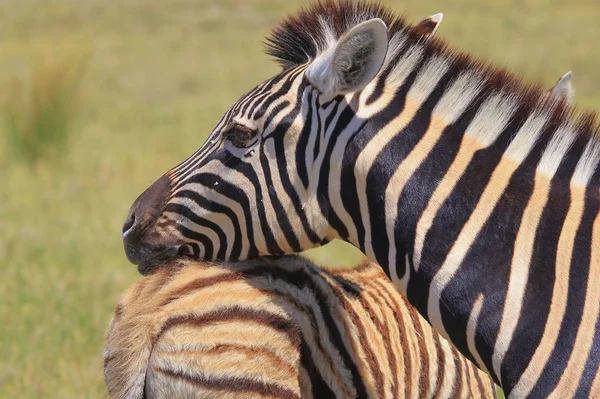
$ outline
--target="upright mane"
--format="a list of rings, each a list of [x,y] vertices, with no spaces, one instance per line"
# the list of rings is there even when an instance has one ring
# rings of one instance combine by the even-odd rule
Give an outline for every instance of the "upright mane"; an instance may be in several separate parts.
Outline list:
[[[375,18],[383,19],[388,28],[390,38],[399,33],[409,32],[404,18],[380,3],[374,2],[359,2],[348,0],[320,0],[307,7],[301,8],[299,12],[284,19],[274,28],[266,40],[266,52],[277,59],[280,64],[285,69],[306,63],[316,58],[339,39],[346,32],[354,26],[364,21]]]
[[[550,98],[539,83],[526,81],[504,68],[492,65],[488,62],[451,47],[444,41],[438,38],[434,38],[425,42],[418,31],[408,24],[402,16],[381,3],[373,1],[329,0],[320,0],[309,6],[301,8],[299,12],[284,19],[274,28],[265,40],[266,53],[276,58],[277,62],[285,69],[311,62],[330,47],[351,28],[361,22],[376,18],[383,20],[388,27],[389,37],[389,50],[380,76],[393,77],[402,71],[401,58],[412,47],[417,44],[421,53],[418,63],[421,67],[433,59],[439,60],[450,74],[470,76],[471,84],[480,85],[479,98],[482,102],[493,95],[500,95],[517,108],[511,119],[521,125],[535,112],[544,114],[553,128],[544,129],[550,133],[559,129],[580,136],[587,137],[600,135],[595,113],[590,111],[578,111],[565,102]]]

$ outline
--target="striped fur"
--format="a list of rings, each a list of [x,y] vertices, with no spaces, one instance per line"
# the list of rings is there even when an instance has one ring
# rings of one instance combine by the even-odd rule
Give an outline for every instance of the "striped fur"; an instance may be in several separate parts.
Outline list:
[[[156,273],[142,279],[125,292],[116,310],[107,334],[105,353],[105,376],[111,398],[142,398],[144,390],[147,398],[251,397],[306,398],[398,397],[413,398],[438,397],[495,397],[495,387],[492,381],[435,332],[397,292],[378,266],[367,262],[351,270],[322,270],[299,256],[276,261],[262,260],[226,265],[191,262],[163,267]]]
[[[594,114],[575,112],[563,98],[545,94],[538,86],[524,83],[512,75],[455,50],[437,38],[427,38],[386,8],[374,3],[325,0],[283,21],[268,39],[268,52],[278,58],[284,70],[245,95],[227,111],[201,149],[172,169],[139,197],[131,210],[124,236],[127,255],[145,273],[165,257],[184,255],[198,258],[235,260],[297,252],[339,238],[352,243],[380,265],[393,282],[436,329],[451,340],[461,352],[491,374],[512,397],[600,396],[600,259],[597,253],[600,230],[600,144]],[[322,78],[310,80],[306,73],[317,59],[322,73],[350,73],[356,91],[325,98],[319,89]],[[374,71],[380,62],[380,73],[364,87],[364,71]],[[384,58],[369,50],[368,42],[380,49],[386,40],[388,49]],[[349,35],[358,34],[358,51],[353,55]],[[369,20],[373,21],[366,33],[352,29]],[[345,59],[335,59],[339,44],[344,46]],[[379,33],[382,22],[388,27],[387,38]]]

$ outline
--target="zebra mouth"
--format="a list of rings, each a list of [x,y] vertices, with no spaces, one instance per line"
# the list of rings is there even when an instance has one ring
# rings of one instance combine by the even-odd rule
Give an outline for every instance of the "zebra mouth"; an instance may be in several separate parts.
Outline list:
[[[174,248],[162,249],[151,253],[147,252],[143,254],[136,254],[136,256],[128,256],[129,260],[133,263],[137,265],[138,272],[143,275],[147,275],[151,273],[163,264],[170,260],[176,258],[178,254],[178,247],[172,247]]]
[[[200,259],[200,249],[198,245],[193,243],[174,246],[169,248],[160,247],[158,248],[153,248],[149,246],[134,246],[125,244],[125,250],[128,260],[137,266],[138,272],[143,275],[148,275],[152,273],[162,265],[166,264],[175,259],[181,258]]]
[[[187,258],[196,260],[199,259],[199,247],[195,244],[185,244],[180,246],[164,250],[152,256],[145,259],[138,263],[138,272],[143,275],[147,275],[150,274],[164,264],[168,263],[173,260],[183,258]]]

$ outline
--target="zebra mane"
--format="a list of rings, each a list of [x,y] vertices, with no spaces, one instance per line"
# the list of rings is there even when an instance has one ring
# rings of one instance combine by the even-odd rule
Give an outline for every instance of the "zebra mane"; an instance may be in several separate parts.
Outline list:
[[[408,31],[404,18],[390,10],[387,6],[374,2],[358,2],[350,0],[319,0],[308,7],[304,7],[295,15],[291,15],[286,18],[276,27],[272,31],[265,41],[267,54],[275,57],[281,66],[285,69],[306,63],[313,60],[335,43],[344,33],[359,23],[374,18],[381,18],[388,27],[390,38],[398,33]]]
[[[421,34],[400,15],[376,1],[333,0],[319,0],[310,6],[301,8],[297,14],[288,16],[275,27],[265,40],[266,53],[274,57],[281,66],[286,69],[310,62],[332,46],[348,30],[359,23],[374,18],[381,18],[388,27],[389,37],[388,53],[380,74],[388,79],[402,81],[407,76],[397,77],[411,71],[411,67],[437,63],[439,67],[456,78],[461,75],[470,77],[464,86],[479,87],[477,98],[481,101],[504,101],[509,109],[513,109],[511,120],[521,125],[534,114],[542,114],[554,129],[545,129],[552,131],[562,130],[576,137],[600,137],[600,131],[594,112],[580,112],[565,102],[548,96],[540,84],[526,81],[504,68],[499,68],[483,60],[451,47],[444,41],[435,37],[426,41],[422,40]],[[407,67],[402,66],[409,59],[413,64]],[[429,86],[425,91],[440,89]],[[419,53],[410,59],[411,52]]]

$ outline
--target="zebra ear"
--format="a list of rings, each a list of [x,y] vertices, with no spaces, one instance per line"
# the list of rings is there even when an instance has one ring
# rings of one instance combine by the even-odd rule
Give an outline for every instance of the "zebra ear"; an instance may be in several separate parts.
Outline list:
[[[352,28],[343,36],[339,40],[336,45],[329,49],[314,60],[307,70],[306,75],[309,81],[324,95],[331,98],[337,95],[358,91],[364,88],[378,73],[385,59],[388,45],[388,34],[386,24],[380,19],[376,18],[361,23]]]
[[[427,40],[434,36],[443,18],[443,13],[438,13],[427,18],[423,20],[417,24],[412,28],[414,32],[422,36],[426,40]]]
[[[572,73],[573,72],[569,71],[559,79],[553,88],[549,92],[550,95],[560,99],[564,99],[568,104],[572,104],[574,100],[575,92],[572,82]]]

